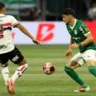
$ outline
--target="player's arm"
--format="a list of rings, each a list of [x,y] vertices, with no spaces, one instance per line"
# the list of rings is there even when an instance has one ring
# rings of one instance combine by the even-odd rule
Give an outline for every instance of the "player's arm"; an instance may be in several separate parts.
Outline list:
[[[78,44],[72,44],[71,47],[72,49],[85,46],[86,45],[93,41],[93,38],[89,30],[85,24],[83,24],[80,28],[80,30],[86,38],[85,40]]]
[[[74,41],[71,36],[70,41],[70,43],[69,48],[65,54],[65,57],[68,58],[72,55],[72,50],[71,45],[74,44]]]
[[[72,49],[80,47],[82,48],[83,46],[87,45],[91,42],[93,41],[93,38],[90,32],[89,34],[88,34],[85,36],[86,38],[84,41],[78,44],[72,44],[71,47]]]
[[[24,26],[19,23],[19,25],[18,23],[16,27],[22,32],[26,35],[31,39],[32,39],[33,42],[37,44],[40,44],[39,41],[36,40],[28,31]]]
[[[81,46],[83,46],[87,45],[93,41],[93,38],[89,30],[85,24],[83,26],[82,25],[80,29],[86,38],[83,42],[80,43]]]
[[[70,41],[69,50],[72,50],[71,45],[74,44],[74,41],[71,36]]]
[[[38,41],[29,33],[27,29],[16,20],[13,16],[9,15],[8,14],[10,22],[12,27],[16,27],[22,32],[30,38],[34,43],[39,44],[40,44],[39,41]]]
[[[90,32],[89,34],[85,35],[86,39],[82,42],[79,44],[82,46],[88,45],[89,43],[93,41],[93,38]]]

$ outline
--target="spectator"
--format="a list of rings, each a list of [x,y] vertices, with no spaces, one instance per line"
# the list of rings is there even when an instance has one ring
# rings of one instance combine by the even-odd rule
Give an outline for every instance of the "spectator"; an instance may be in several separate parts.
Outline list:
[[[95,2],[91,5],[93,6],[89,9],[88,14],[88,18],[91,20],[96,20],[96,2]]]
[[[41,11],[38,7],[34,6],[36,7],[31,8],[33,9],[29,8],[24,9],[26,10],[21,10],[21,12],[24,12],[22,13],[27,14],[22,16],[21,15],[21,20],[24,21],[40,21],[41,19]]]
[[[36,6],[32,8],[32,10],[31,14],[33,18],[34,21],[40,21],[41,19],[41,10],[37,7]]]

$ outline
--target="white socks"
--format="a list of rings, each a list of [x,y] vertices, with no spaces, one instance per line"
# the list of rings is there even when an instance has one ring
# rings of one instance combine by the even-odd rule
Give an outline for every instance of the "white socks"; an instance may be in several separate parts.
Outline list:
[[[23,74],[23,72],[27,69],[28,65],[29,64],[25,64],[20,66],[19,66],[11,78],[12,78],[13,82],[14,81]]]
[[[2,75],[5,81],[6,86],[7,85],[7,81],[9,77],[9,73],[8,66],[6,67],[2,67],[2,71],[1,69],[2,73]]]
[[[23,72],[27,69],[28,65],[29,64],[25,64],[20,66],[19,66],[11,78],[12,78],[13,82],[14,81],[23,74]],[[2,70],[1,70],[3,78],[4,78],[5,82],[6,86],[7,85],[7,81],[9,77],[9,71],[8,66],[6,67],[2,67]]]

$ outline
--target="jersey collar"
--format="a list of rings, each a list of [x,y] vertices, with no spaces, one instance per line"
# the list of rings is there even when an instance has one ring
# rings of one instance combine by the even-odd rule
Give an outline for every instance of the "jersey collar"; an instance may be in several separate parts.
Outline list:
[[[77,20],[76,18],[73,26],[70,26],[71,30],[72,29],[75,27]]]

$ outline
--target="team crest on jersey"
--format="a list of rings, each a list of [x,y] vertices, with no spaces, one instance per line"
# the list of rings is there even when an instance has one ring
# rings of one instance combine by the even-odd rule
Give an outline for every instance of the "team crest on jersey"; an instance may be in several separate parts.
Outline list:
[[[77,30],[76,31],[75,29],[74,34],[77,35]]]

